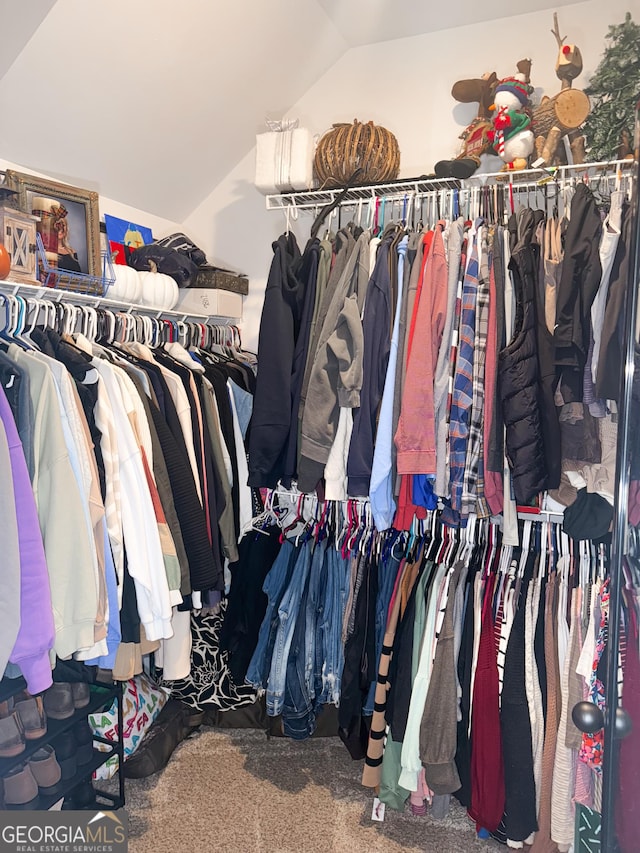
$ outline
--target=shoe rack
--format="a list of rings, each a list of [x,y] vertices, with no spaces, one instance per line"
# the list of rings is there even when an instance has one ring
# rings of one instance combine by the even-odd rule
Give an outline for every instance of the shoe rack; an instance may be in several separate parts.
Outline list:
[[[92,714],[111,707],[115,698],[117,704],[118,730],[121,734],[123,730],[123,714],[122,685],[116,683],[90,685],[90,695],[89,702],[85,707],[78,709],[70,716],[61,720],[47,718],[47,732],[43,737],[26,741],[25,748],[19,755],[9,758],[0,758],[0,778],[2,779],[15,768],[24,763],[38,750]],[[114,794],[101,790],[94,785],[96,801],[89,808],[102,808],[103,805],[111,810],[122,808],[125,802],[125,784],[122,770],[124,762],[124,743],[121,735],[116,742],[94,735],[93,740],[109,746],[105,752],[94,748],[91,761],[79,767],[77,773],[71,778],[61,781],[60,788],[55,794],[47,795],[40,794],[37,810],[48,810],[56,803],[67,796],[78,786],[92,778],[94,771],[108,760],[113,754],[118,754],[118,793]],[[12,679],[6,678],[0,679],[0,703],[17,695],[28,687],[22,677]]]

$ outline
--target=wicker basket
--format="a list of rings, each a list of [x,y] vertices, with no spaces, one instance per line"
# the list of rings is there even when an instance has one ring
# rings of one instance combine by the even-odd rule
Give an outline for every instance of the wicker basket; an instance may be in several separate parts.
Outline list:
[[[390,131],[371,122],[364,123],[354,120],[354,124],[338,123],[321,138],[317,146],[314,159],[314,170],[320,186],[326,188],[345,186],[348,182],[352,185],[361,185],[397,179],[400,163],[400,152],[396,138]],[[354,177],[357,170],[362,170]]]

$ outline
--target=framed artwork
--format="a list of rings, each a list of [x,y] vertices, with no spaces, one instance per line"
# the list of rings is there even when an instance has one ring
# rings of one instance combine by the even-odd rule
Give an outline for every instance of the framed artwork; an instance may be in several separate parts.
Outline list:
[[[6,184],[17,192],[18,206],[22,211],[40,216],[39,230],[49,262],[53,261],[61,273],[68,271],[71,277],[77,273],[94,277],[96,283],[88,283],[86,289],[90,292],[101,293],[100,277],[102,273],[98,193],[91,191],[13,171],[6,170]]]
[[[120,218],[105,214],[105,221],[108,238],[110,242],[135,249],[153,242],[153,236],[150,228]]]

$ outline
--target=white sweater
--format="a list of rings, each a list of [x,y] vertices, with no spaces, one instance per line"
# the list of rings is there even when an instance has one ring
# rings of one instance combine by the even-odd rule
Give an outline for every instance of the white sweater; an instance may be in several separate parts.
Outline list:
[[[140,617],[148,640],[152,641],[172,636],[173,631],[171,624],[172,609],[159,534],[153,504],[147,483],[139,447],[128,416],[136,411],[134,403],[124,383],[119,382],[113,365],[99,359],[94,359],[93,363],[104,381],[111,405],[117,432],[118,451],[121,489],[122,518],[124,538],[128,561],[128,568],[135,585]]]

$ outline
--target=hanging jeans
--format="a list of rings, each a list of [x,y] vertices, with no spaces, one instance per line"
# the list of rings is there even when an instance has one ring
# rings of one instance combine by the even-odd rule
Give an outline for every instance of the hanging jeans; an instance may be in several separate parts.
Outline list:
[[[344,648],[342,640],[342,627],[349,588],[349,558],[345,559],[335,547],[329,547],[326,552],[327,580],[324,614],[322,625],[323,662],[321,703],[338,704],[340,699],[342,673],[344,665]]]
[[[304,681],[305,688],[311,701],[321,692],[321,676],[323,663],[321,635],[319,628],[325,607],[326,585],[326,563],[327,539],[316,544],[313,553],[310,571],[308,596],[305,609],[301,614],[305,620]]]
[[[317,586],[313,572],[318,576],[322,558],[322,551],[320,546],[310,542],[313,552],[299,602],[299,608],[285,669],[284,696],[281,713],[284,734],[292,739],[301,740],[311,736],[315,730],[316,718],[311,699],[307,678],[307,650],[312,644],[313,631],[308,631],[308,617],[310,609],[315,612],[315,606],[312,602],[312,596],[316,594]]]
[[[268,598],[268,605],[260,628],[257,645],[247,669],[246,682],[257,689],[265,688],[271,664],[272,655],[279,623],[278,610],[280,603],[289,583],[298,554],[294,546],[289,540],[285,540],[263,584],[263,590]]]
[[[297,620],[311,565],[313,541],[308,539],[298,551],[298,555],[291,578],[277,610],[278,620],[277,630],[266,694],[267,715],[276,716],[282,712],[287,671],[287,664]]]

